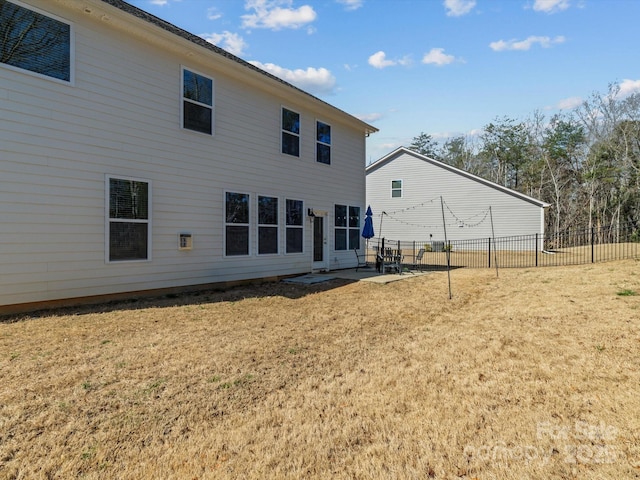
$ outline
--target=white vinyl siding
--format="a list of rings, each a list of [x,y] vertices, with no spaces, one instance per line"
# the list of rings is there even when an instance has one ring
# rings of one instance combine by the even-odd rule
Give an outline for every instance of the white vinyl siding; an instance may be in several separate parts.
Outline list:
[[[443,240],[443,205],[447,226],[447,238],[453,240],[488,238],[492,236],[491,220],[487,210],[491,207],[496,237],[543,233],[543,211],[542,202],[534,203],[509,190],[461,173],[449,167],[411,152],[400,150],[395,155],[367,167],[367,202],[372,208],[376,222],[376,236],[409,241],[418,240]],[[397,178],[402,178],[402,197],[389,196],[389,187]],[[378,227],[379,217],[382,211],[387,212],[382,219],[382,228]]]
[[[0,305],[279,276],[311,271],[311,223],[306,215],[307,208],[331,212],[338,198],[347,205],[363,205],[365,201],[365,140],[361,125],[341,112],[283,87],[281,95],[273,95],[273,86],[260,88],[261,82],[243,80],[249,70],[241,75],[228,68],[228,59],[211,57],[202,61],[184,54],[184,45],[171,41],[152,43],[102,21],[100,8],[109,8],[114,19],[135,29],[135,21],[128,25],[128,14],[121,14],[106,5],[94,7],[94,13],[65,8],[63,2],[28,1],[74,25],[76,44],[75,87],[0,67]],[[143,179],[153,185],[153,223],[148,227],[153,240],[153,261],[105,263],[105,238],[108,236],[105,216],[105,173],[121,178]],[[303,224],[290,227],[302,230],[303,252],[288,255],[258,255],[255,203],[250,221],[249,255],[227,256],[225,253],[225,191],[251,194],[252,203],[259,193],[280,198],[278,251],[286,253],[284,198],[304,201]],[[215,135],[193,135],[180,127],[181,64],[215,80]],[[300,142],[300,161],[288,161],[280,150],[282,97],[300,115],[300,132],[313,135],[316,117],[332,123],[332,168],[315,162],[315,142]],[[331,254],[331,269],[356,265],[351,251]],[[176,236],[181,232],[191,232],[194,248],[190,252],[178,251]]]

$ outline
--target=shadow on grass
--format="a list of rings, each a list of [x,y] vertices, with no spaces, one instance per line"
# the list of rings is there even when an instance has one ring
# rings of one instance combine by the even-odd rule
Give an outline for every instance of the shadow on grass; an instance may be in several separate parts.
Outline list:
[[[154,295],[150,294],[124,296],[115,300],[93,301],[81,298],[76,299],[78,304],[38,309],[22,313],[0,313],[0,323],[15,323],[40,318],[56,316],[69,316],[157,308],[206,304],[224,302],[234,302],[252,298],[283,297],[290,299],[298,299],[308,295],[332,290],[355,282],[358,280],[335,278],[326,281],[312,284],[291,283],[280,281],[267,281],[227,287],[197,288],[182,291]]]
[[[447,266],[438,264],[423,264],[417,266],[417,270],[425,272],[436,271],[436,272],[447,271]],[[449,267],[451,271],[452,270],[463,268],[469,268],[463,265],[456,266],[458,265],[452,265]]]

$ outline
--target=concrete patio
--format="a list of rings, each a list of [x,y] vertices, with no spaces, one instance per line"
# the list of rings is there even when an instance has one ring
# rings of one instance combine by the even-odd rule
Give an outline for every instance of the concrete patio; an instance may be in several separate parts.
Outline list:
[[[388,273],[382,274],[376,271],[374,267],[359,267],[356,272],[356,268],[336,270],[325,272],[312,273],[286,279],[284,281],[289,283],[310,284],[318,283],[335,279],[346,279],[356,281],[364,281],[385,284],[401,280],[405,280],[419,276],[425,275],[429,272],[414,270],[409,270],[405,271],[401,274],[395,273]]]

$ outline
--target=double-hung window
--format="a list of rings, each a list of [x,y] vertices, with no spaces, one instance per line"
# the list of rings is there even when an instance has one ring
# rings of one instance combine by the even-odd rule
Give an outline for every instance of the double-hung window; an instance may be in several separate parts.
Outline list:
[[[360,207],[343,205],[335,205],[334,214],[334,244],[335,250],[339,250],[356,249],[360,247]]]
[[[66,82],[72,82],[72,28],[69,23],[32,9],[24,7],[20,4],[4,0],[0,0],[0,63],[12,67]]]
[[[392,180],[391,183],[391,197],[394,198],[401,198],[402,196],[402,180]]]
[[[107,260],[111,262],[116,261],[149,260],[151,251],[150,246],[151,237],[150,232],[150,208],[151,186],[149,181],[126,178],[107,177],[106,184],[108,197],[107,202],[108,233],[107,246]]]
[[[278,198],[266,196],[258,196],[258,254],[278,254]]]
[[[213,134],[213,79],[187,69],[183,67],[182,72],[182,124],[183,128],[211,135]]]
[[[347,250],[347,221],[347,213],[348,207],[345,205],[335,205],[334,210],[334,242],[335,250]]]
[[[300,114],[291,110],[282,107],[281,136],[281,149],[282,153],[299,157],[300,155]]]
[[[327,165],[331,164],[331,126],[318,120],[316,123],[316,158],[317,162],[327,164]]]
[[[296,200],[286,199],[286,253],[303,253],[303,229],[304,231],[303,202],[300,200]]]
[[[250,217],[250,195],[244,193],[226,192],[225,197],[225,256],[234,256],[249,255]]]

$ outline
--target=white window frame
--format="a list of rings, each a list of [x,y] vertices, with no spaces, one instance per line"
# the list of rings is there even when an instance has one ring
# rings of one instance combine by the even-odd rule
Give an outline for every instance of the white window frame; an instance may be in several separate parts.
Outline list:
[[[252,256],[252,247],[251,249],[253,233],[251,227],[252,223],[252,218],[254,206],[252,204],[254,194],[246,191],[238,191],[241,189],[228,189],[223,192],[222,206],[223,212],[222,211],[223,231],[223,257],[231,259],[238,258],[247,258]],[[245,195],[249,196],[248,203],[249,210],[248,215],[248,223],[227,223],[226,201],[228,193]],[[232,255],[227,255],[227,226],[238,226],[247,227],[248,237],[248,246],[246,254]]]
[[[402,179],[394,179],[396,180],[391,180],[391,198],[403,198],[403,186],[404,184]],[[400,187],[398,188],[393,186],[394,182],[400,182]],[[401,192],[399,196],[394,196],[394,192],[396,192],[397,191]]]
[[[8,0],[9,2],[47,17],[65,24],[69,26],[69,81],[60,79],[19,67],[0,62],[0,67],[10,70],[61,84],[68,86],[75,86],[75,25],[68,20],[18,0]]]
[[[316,163],[321,163],[319,164],[324,165],[331,166],[333,158],[332,151],[332,145],[333,129],[332,125],[322,120],[316,118],[315,129],[316,150],[315,153],[316,159]],[[318,123],[321,123],[329,127],[330,131],[330,143],[323,142],[318,139]],[[329,163],[322,162],[318,159],[317,150],[317,145],[323,145],[329,147]]]
[[[279,124],[280,128],[280,153],[291,157],[300,158],[302,155],[302,140],[301,136],[302,128],[302,114],[299,112],[293,109],[283,105],[281,105],[280,112]],[[298,115],[299,121],[299,132],[295,133],[284,129],[282,124],[283,120],[284,110],[287,110]],[[298,155],[294,155],[283,151],[283,144],[282,139],[284,133],[294,136],[298,138]]]
[[[256,222],[256,254],[262,257],[265,256],[272,256],[279,255],[281,251],[280,243],[281,221],[281,200],[278,196],[266,194],[257,194],[255,202]],[[276,213],[278,218],[275,224],[260,224],[260,198],[262,197],[276,199],[277,203]],[[259,233],[261,227],[272,228],[276,228],[276,245],[277,251],[268,253],[260,253],[260,237]]]
[[[350,243],[350,232],[357,230],[359,236],[361,232],[362,216],[363,209],[361,206],[345,203],[335,203],[334,206],[334,241],[333,247],[334,251],[339,252],[343,252],[347,251],[352,250]],[[346,207],[346,226],[336,226],[335,210],[337,206],[341,206]],[[346,249],[337,249],[335,238],[335,232],[338,230],[344,230],[346,237]],[[359,225],[356,227],[352,227],[350,224],[350,208],[359,208]],[[358,246],[355,248],[360,248],[361,241],[359,237]]]
[[[209,137],[213,137],[215,133],[215,79],[209,75],[203,73],[197,70],[181,64],[180,73],[180,128],[184,131]],[[211,80],[212,84],[211,89],[212,87],[212,104],[209,105],[184,97],[184,74],[185,70]],[[211,133],[203,132],[185,127],[184,122],[184,102],[188,102],[201,107],[209,108],[211,111]]]
[[[105,174],[105,263],[110,264],[124,264],[146,262],[152,261],[152,181],[148,179],[133,177],[123,175]],[[116,218],[112,219],[110,216],[110,179],[133,181],[148,184],[147,199],[147,219],[122,219]],[[143,223],[147,224],[147,259],[113,260],[110,259],[110,224],[113,222]]]

